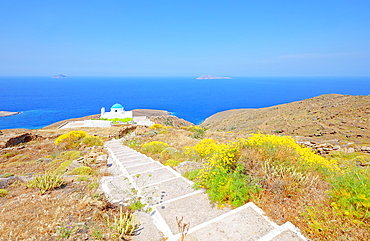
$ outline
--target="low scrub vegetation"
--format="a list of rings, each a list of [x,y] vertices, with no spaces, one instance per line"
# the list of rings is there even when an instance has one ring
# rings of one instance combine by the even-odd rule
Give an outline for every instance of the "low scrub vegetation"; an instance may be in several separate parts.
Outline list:
[[[67,150],[73,149],[77,149],[81,144],[91,147],[92,146],[102,146],[103,142],[101,138],[97,136],[89,136],[86,132],[82,131],[70,131],[70,132],[63,134],[56,139],[55,144],[58,149]]]
[[[369,169],[355,164],[368,162],[369,155],[333,153],[326,157],[315,154],[311,149],[300,146],[291,137],[259,134],[255,134],[250,137],[238,138],[236,133],[210,132],[204,130],[204,136],[198,141],[193,141],[186,136],[196,140],[193,135],[194,127],[184,127],[152,137],[150,142],[142,146],[138,145],[134,148],[145,153],[155,153],[152,157],[175,168],[177,164],[183,161],[193,161],[203,163],[203,168],[187,172],[183,175],[194,182],[196,188],[205,188],[211,200],[220,208],[227,206],[238,207],[250,201],[254,202],[264,210],[278,225],[289,221],[298,226],[305,235],[312,240],[370,240],[370,216],[370,180]],[[148,152],[149,147],[155,142],[165,142],[170,144]],[[162,126],[156,125],[153,129],[162,131]],[[136,143],[145,143],[146,138],[142,138]],[[169,150],[177,150],[176,155],[171,154]]]
[[[63,179],[62,175],[58,175],[53,173],[49,173],[47,172],[43,175],[35,175],[32,180],[27,183],[25,187],[30,188],[34,187],[39,189],[40,193],[40,194],[44,194],[46,191],[54,189],[60,187],[63,183]]]
[[[83,144],[89,147],[96,146],[102,146],[104,144],[101,138],[97,136],[86,136],[82,141]]]
[[[123,213],[122,209],[122,205],[120,208],[120,213],[119,218],[115,217],[114,218],[114,222],[112,225],[108,217],[107,220],[108,227],[116,233],[116,236],[122,239],[126,236],[131,236],[133,233],[138,227],[140,223],[141,222],[136,223],[135,220],[135,215],[131,214],[128,212]]]
[[[80,144],[84,137],[88,136],[86,132],[82,131],[71,131],[68,133],[63,134],[56,139],[55,144],[58,148],[63,149],[70,149],[77,148]]]
[[[93,174],[93,172],[91,168],[86,166],[80,166],[82,167],[78,167],[73,170],[68,174],[73,175],[82,175],[84,176]]]
[[[145,143],[142,148],[141,147],[142,152],[147,153],[160,153],[166,148],[169,146],[168,144],[163,142],[157,141],[152,141],[154,142]]]
[[[8,193],[9,192],[5,189],[0,189],[0,197],[5,197]]]

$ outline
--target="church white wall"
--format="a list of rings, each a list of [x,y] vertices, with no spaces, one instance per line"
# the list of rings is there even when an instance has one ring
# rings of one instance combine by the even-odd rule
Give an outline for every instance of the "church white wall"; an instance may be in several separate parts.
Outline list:
[[[133,118],[133,112],[131,111],[120,111],[116,112],[106,112],[103,114],[101,114],[101,118],[113,119],[116,118],[122,119],[127,118]]]

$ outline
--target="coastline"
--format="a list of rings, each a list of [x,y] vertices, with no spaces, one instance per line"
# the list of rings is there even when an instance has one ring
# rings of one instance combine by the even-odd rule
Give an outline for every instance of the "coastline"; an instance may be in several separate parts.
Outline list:
[[[17,115],[21,114],[21,112],[16,112],[4,111],[0,111],[0,117],[5,117]]]

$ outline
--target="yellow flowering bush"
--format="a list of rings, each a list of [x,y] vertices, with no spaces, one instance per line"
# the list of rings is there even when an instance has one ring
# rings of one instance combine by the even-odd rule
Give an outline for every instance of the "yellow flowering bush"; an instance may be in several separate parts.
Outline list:
[[[188,147],[190,146],[185,147],[186,154],[190,154],[192,153],[197,155],[202,159],[211,154],[213,154],[216,149],[217,149],[218,145],[216,141],[212,139],[203,139],[203,140],[199,142],[193,147]]]
[[[157,123],[153,124],[150,128],[154,130],[158,130],[163,128],[164,127],[160,124]]]
[[[298,145],[293,138],[286,136],[264,135],[259,133],[245,139],[241,138],[229,143],[219,143],[211,139],[204,139],[194,146],[185,148],[185,152],[189,157],[193,156],[204,159],[203,169],[197,171],[194,181],[196,187],[206,189],[210,199],[218,204],[221,208],[227,205],[238,207],[250,201],[263,202],[274,205],[282,198],[290,199],[289,205],[294,205],[296,225],[300,227],[305,234],[314,239],[336,239],[345,233],[344,229],[349,230],[355,229],[360,233],[355,237],[367,237],[370,220],[370,175],[368,169],[357,167],[353,162],[344,166],[341,160],[335,158],[327,159],[314,153],[311,149]],[[321,195],[322,199],[316,200]],[[369,240],[363,238],[357,240]],[[326,193],[328,198],[324,198]]]
[[[163,142],[157,141],[154,141],[144,144],[141,150],[142,152],[147,153],[160,153],[169,146],[168,144]]]
[[[77,148],[84,137],[88,136],[86,132],[82,131],[71,131],[68,133],[63,134],[56,139],[55,144],[58,148],[67,149]]]
[[[253,134],[251,138],[245,139],[239,139],[243,146],[247,146],[261,148],[267,150],[272,150],[281,148],[292,149],[296,154],[295,163],[285,163],[285,165],[294,165],[302,168],[300,169],[309,174],[311,170],[320,172],[323,176],[331,185],[331,189],[329,192],[331,199],[339,208],[344,213],[349,213],[346,215],[353,215],[359,218],[364,218],[370,210],[370,192],[368,191],[370,187],[370,177],[366,170],[355,167],[347,167],[343,169],[340,168],[337,160],[333,159],[329,160],[314,153],[314,151],[308,148],[298,145],[293,138],[286,136],[265,135],[259,134]],[[282,160],[286,162],[288,160]]]
[[[209,145],[205,144],[208,142],[202,143],[198,147],[199,153],[206,156],[206,161],[203,165],[203,169],[199,173],[199,186],[203,188],[207,188],[206,182],[210,179],[214,179],[216,176],[220,175],[219,171],[225,172],[232,171],[236,167],[239,156],[239,150],[240,146],[238,142],[233,142],[225,144],[223,143],[217,144],[209,140]],[[215,172],[214,170],[218,170]]]
[[[328,160],[323,157],[316,154],[311,149],[298,145],[294,140],[294,139],[288,136],[278,136],[266,134],[266,135],[258,133],[260,134],[252,134],[252,137],[245,139],[242,138],[238,139],[244,146],[249,146],[256,147],[267,146],[271,148],[278,147],[282,147],[289,148],[295,151],[298,155],[297,159],[302,165],[310,167],[320,167],[332,171],[341,171],[336,160],[332,159],[333,160]]]

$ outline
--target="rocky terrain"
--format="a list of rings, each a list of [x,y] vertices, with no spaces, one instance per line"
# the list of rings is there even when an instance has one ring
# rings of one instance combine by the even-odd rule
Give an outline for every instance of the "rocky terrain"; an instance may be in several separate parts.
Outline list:
[[[0,189],[3,189],[0,198],[0,204],[3,215],[0,215],[0,239],[11,240],[16,238],[34,240],[51,240],[67,238],[71,240],[113,240],[117,238],[107,224],[107,218],[113,219],[119,215],[119,209],[105,198],[99,187],[100,180],[122,175],[110,170],[108,163],[109,157],[107,147],[99,146],[88,146],[82,143],[73,149],[65,150],[56,145],[56,138],[72,130],[77,131],[84,131],[91,137],[98,136],[105,142],[112,140],[119,146],[123,143],[138,152],[142,151],[155,162],[170,166],[179,173],[184,176],[203,168],[202,159],[198,160],[193,151],[189,151],[204,139],[212,139],[225,144],[238,138],[250,138],[250,133],[261,131],[272,134],[293,136],[297,143],[310,148],[320,155],[329,159],[336,158],[343,169],[355,165],[361,170],[366,170],[370,167],[369,120],[369,96],[322,95],[311,99],[260,109],[244,109],[222,112],[208,118],[201,126],[208,128],[190,127],[191,123],[170,115],[168,111],[142,109],[134,111],[134,115],[146,115],[153,121],[162,125],[154,128],[132,125],[113,126],[109,128],[91,128],[57,129],[65,120],[37,130],[17,129],[0,130]],[[271,176],[264,184],[267,190],[259,194],[260,199],[254,200],[279,226],[291,221],[313,240],[319,240],[328,234],[350,237],[354,232],[357,236],[352,240],[368,240],[368,220],[360,224],[347,220],[347,214],[336,216],[330,213],[333,209],[331,201],[326,201],[327,181],[318,183],[311,194],[310,189],[303,195],[305,188],[299,191],[284,191],[280,176]],[[48,191],[43,195],[33,188],[25,188],[35,174],[42,174],[46,172],[56,172],[61,170],[64,175],[64,184],[59,188]],[[335,220],[327,224],[326,219],[315,218],[329,227],[318,228],[314,234],[310,233],[312,224],[298,214],[308,211],[304,208],[321,205],[325,200],[326,210],[329,220]],[[255,175],[260,173],[256,160],[265,160],[269,159],[261,150],[245,149],[240,152],[241,156],[240,160],[245,168],[255,168]],[[146,143],[167,143],[169,147],[161,152],[145,151]],[[70,120],[98,119],[101,115],[97,114]],[[341,227],[346,224],[346,230],[353,230],[353,233],[346,231],[335,232],[339,222]],[[85,168],[92,172],[83,175],[77,174],[78,168]],[[145,225],[146,220],[141,214],[136,212],[138,219]],[[274,154],[286,158],[289,153],[282,153],[283,149]],[[191,226],[197,228],[197,220],[191,220]],[[198,213],[185,218],[201,217]],[[284,170],[295,173],[296,169],[290,168]],[[141,236],[128,238],[139,241]],[[132,213],[136,209],[130,206]],[[122,154],[121,148],[117,153]],[[283,181],[288,184],[288,179]]]
[[[331,140],[337,144],[346,143],[353,143],[357,145],[368,145],[370,136],[370,96],[356,96],[333,94],[328,94],[300,101],[265,108],[255,109],[237,109],[221,112],[213,115],[206,119],[200,126],[215,130],[231,131],[244,134],[261,132],[265,133],[304,137],[306,141],[312,140],[321,142]]]

